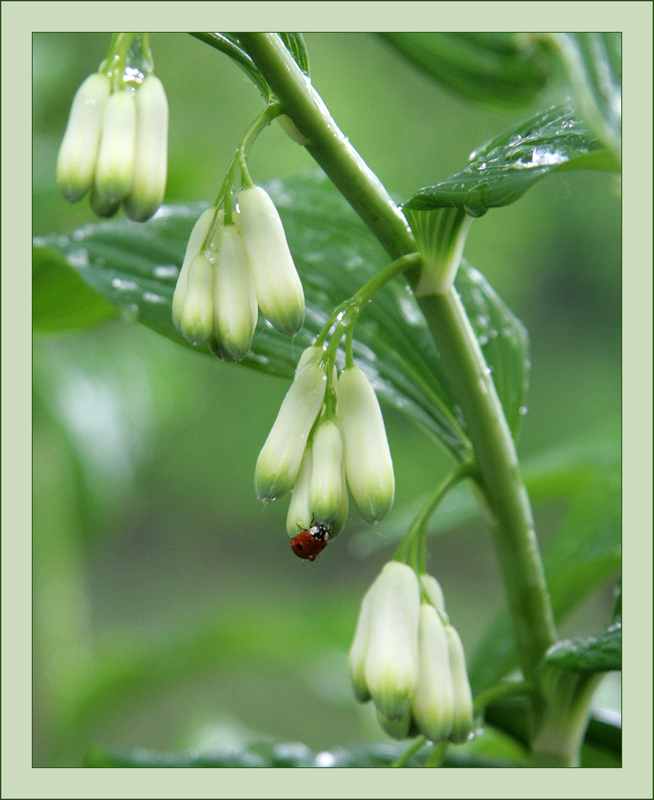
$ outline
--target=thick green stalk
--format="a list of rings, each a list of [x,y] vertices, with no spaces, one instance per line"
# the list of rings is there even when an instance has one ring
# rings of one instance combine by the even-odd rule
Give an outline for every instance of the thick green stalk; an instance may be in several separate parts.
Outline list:
[[[447,294],[418,298],[446,367],[466,421],[468,434],[473,444],[480,475],[480,484],[488,504],[497,552],[511,609],[520,662],[525,678],[533,679],[535,668],[547,648],[555,639],[554,623],[535,534],[529,501],[520,472],[514,445],[502,408],[475,336],[456,292],[452,288]],[[276,34],[239,33],[241,41],[298,128],[309,141],[307,149],[393,258],[417,250],[416,244],[404,218],[384,188],[335,124],[323,102]],[[417,275],[408,272],[407,277],[414,286]]]
[[[457,293],[451,290],[445,294],[421,298],[420,303],[445,363],[457,367],[447,371],[453,390],[461,406],[474,449],[497,553],[503,573],[523,675],[530,680],[545,651],[555,640],[555,628],[536,537],[529,499],[521,475],[514,443],[503,413],[502,407],[476,337]]]
[[[286,111],[300,131],[309,141],[306,148],[382,244],[393,260],[418,249],[405,219],[377,177],[369,168],[336,124],[321,98],[301,71],[277,34],[239,33],[239,39],[284,106]]]

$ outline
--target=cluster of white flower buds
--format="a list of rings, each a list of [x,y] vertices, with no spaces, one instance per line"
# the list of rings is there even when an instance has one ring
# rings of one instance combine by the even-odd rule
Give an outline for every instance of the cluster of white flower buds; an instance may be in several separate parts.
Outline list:
[[[127,216],[134,221],[145,221],[153,216],[163,202],[167,173],[168,103],[162,83],[155,75],[149,74],[136,89],[130,84],[113,90],[109,75],[98,72],[88,77],[79,88],[74,98],[65,134],[59,151],[56,170],[57,185],[62,195],[71,202],[77,202],[91,189],[91,207],[98,216],[107,217],[113,216],[122,203]]]
[[[461,743],[470,738],[473,730],[473,702],[467,675],[463,648],[457,632],[449,623],[440,586],[434,578],[425,574],[418,576],[411,566],[393,561],[386,565],[363,599],[357,628],[349,656],[350,674],[357,699],[362,702],[372,699],[376,707],[379,723],[388,734],[399,739],[421,734],[434,743],[445,741]]]
[[[323,412],[328,377],[322,362],[323,348],[315,346],[305,350],[299,362],[294,381],[283,402],[275,422],[259,456],[255,471],[255,489],[260,500],[273,501],[294,488],[287,518],[287,532],[291,538],[315,523],[330,526],[332,537],[343,528],[348,514],[348,484],[355,503],[364,519],[371,523],[381,520],[391,508],[394,495],[394,477],[392,461],[380,408],[375,393],[364,373],[356,366],[347,367],[337,380],[335,367],[330,388],[336,394],[335,413]]]
[[[195,345],[207,342],[214,353],[225,360],[242,360],[249,350],[257,323],[258,307],[276,329],[293,337],[304,323],[305,306],[303,289],[288,246],[280,218],[270,197],[261,187],[253,187],[241,191],[231,223],[226,223],[224,212],[212,207],[200,216],[191,234],[173,298],[173,322],[182,336]]]

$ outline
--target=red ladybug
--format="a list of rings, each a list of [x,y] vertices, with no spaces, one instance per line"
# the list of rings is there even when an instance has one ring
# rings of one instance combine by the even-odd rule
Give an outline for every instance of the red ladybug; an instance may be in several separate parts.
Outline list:
[[[297,536],[292,539],[290,544],[293,552],[300,558],[315,561],[318,554],[324,550],[328,543],[331,526],[325,525],[321,523],[314,524],[312,519],[312,524],[309,529],[300,531]]]

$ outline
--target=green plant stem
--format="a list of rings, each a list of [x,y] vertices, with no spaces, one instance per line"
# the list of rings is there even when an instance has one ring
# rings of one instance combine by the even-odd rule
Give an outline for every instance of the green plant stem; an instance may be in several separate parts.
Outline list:
[[[111,51],[104,63],[104,70],[110,78],[113,91],[118,91],[124,86],[124,75],[127,57],[136,33],[132,32],[120,32],[112,41],[112,46]]]
[[[405,563],[410,556],[414,542],[417,542],[418,571],[425,573],[424,563],[425,559],[422,544],[426,539],[427,524],[446,493],[459,482],[472,474],[472,467],[467,464],[461,466],[444,480],[434,491],[416,517],[397,548],[393,559]]]
[[[245,133],[241,144],[240,149],[244,156],[247,156],[252,145],[262,131],[277,117],[284,113],[284,108],[280,103],[272,102],[260,113]]]
[[[389,766],[392,768],[401,768],[418,752],[424,747],[428,740],[424,736],[420,736],[410,747]]]
[[[451,290],[445,294],[422,297],[420,303],[445,364],[457,366],[447,371],[452,387],[462,409],[470,439],[473,443],[480,477],[478,481],[488,505],[488,516],[505,584],[521,666],[525,679],[531,679],[545,652],[556,638],[553,616],[535,533],[530,503],[521,474],[513,440],[504,416],[502,407],[476,337],[457,293]]]
[[[246,132],[236,152],[213,205],[218,208],[221,202],[225,200],[225,215],[226,224],[232,224],[232,206],[225,199],[231,194],[232,187],[236,176],[236,171],[240,167],[243,185],[249,188],[254,186],[247,167],[246,159],[252,146],[262,131],[278,116],[285,112],[283,108],[279,103],[272,103],[268,105],[255,119]]]
[[[474,713],[479,714],[484,710],[486,706],[497,700],[509,697],[530,695],[533,691],[533,685],[526,681],[511,681],[499,684],[479,694],[474,700]]]
[[[321,330],[315,342],[315,346],[322,346],[327,337],[332,326],[338,318],[345,324],[355,324],[356,320],[363,309],[376,293],[382,289],[388,282],[398,275],[419,265],[421,258],[418,253],[411,253],[397,259],[382,269],[365,284],[351,297],[336,307]]]
[[[354,326],[351,326],[346,333],[346,369],[353,368],[354,364],[353,351],[353,340]]]
[[[452,288],[445,294],[418,299],[447,370],[455,394],[462,408],[469,437],[473,444],[480,475],[479,483],[488,504],[495,543],[511,612],[521,668],[526,679],[535,678],[535,669],[547,649],[556,640],[553,616],[536,539],[529,500],[520,471],[512,437],[505,420],[502,408],[479,346],[456,291]],[[417,247],[406,221],[386,190],[335,124],[322,100],[304,76],[276,34],[242,33],[240,40],[298,128],[310,140],[307,149],[393,258],[416,251]],[[406,272],[409,282],[415,287],[418,270]]]
[[[424,763],[424,768],[437,768],[441,767],[449,745],[449,741],[444,741],[434,746],[432,752]]]
[[[351,205],[377,237],[393,260],[418,249],[405,219],[380,182],[335,123],[324,103],[302,72],[277,34],[253,33],[238,33],[239,39],[301,133],[309,140],[306,149],[324,170]]]

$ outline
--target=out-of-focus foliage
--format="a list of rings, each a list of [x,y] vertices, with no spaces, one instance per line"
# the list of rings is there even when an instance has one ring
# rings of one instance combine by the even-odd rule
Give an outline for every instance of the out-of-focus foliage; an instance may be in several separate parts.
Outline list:
[[[415,65],[443,85],[479,104],[494,106],[524,105],[542,97],[544,87],[553,85],[575,103],[581,116],[613,155],[618,164],[621,159],[621,80],[622,42],[620,32],[565,33],[457,33],[449,32],[415,33],[395,33],[380,34]]]
[[[292,558],[284,528],[285,506],[257,504],[252,485],[254,463],[287,387],[286,381],[199,356],[129,321],[129,315],[87,331],[34,337],[34,766],[78,766],[93,742],[105,748],[208,753],[227,746],[243,751],[256,742],[304,741],[313,754],[378,741],[381,733],[369,710],[354,705],[345,662],[362,596],[388,555],[354,545],[387,538],[383,528],[365,526],[353,513],[344,534],[311,565]],[[474,222],[465,253],[529,329],[532,345],[532,385],[521,437],[521,453],[546,453],[535,461],[529,492],[543,492],[535,517],[540,539],[547,544],[586,482],[586,467],[550,447],[573,437],[590,441],[588,461],[605,470],[599,433],[620,413],[620,198],[613,175],[590,172],[557,172],[531,189],[518,203]],[[533,104],[513,113],[483,110],[446,92],[376,38],[360,34],[306,34],[312,79],[340,126],[399,201],[460,171],[471,151],[538,110]],[[171,113],[167,204],[212,201],[243,133],[261,108],[261,97],[236,64],[199,40],[179,34],[152,34],[155,68],[167,91]],[[34,34],[34,113],[33,235],[65,234],[95,221],[86,201],[70,207],[55,191],[54,165],[74,91],[105,55],[110,34]],[[432,539],[429,569],[444,586],[449,612],[470,655],[501,605],[502,594],[486,527],[469,514],[450,523],[451,534]],[[401,415],[388,408],[384,411],[397,478],[396,507],[387,524],[394,525],[449,469],[442,453]],[[257,183],[289,178],[312,161],[273,124],[254,147],[248,164]],[[584,603],[560,628],[564,637],[589,636],[604,627],[614,604],[607,577],[594,603]],[[611,674],[597,702],[619,706],[619,684]],[[537,107],[563,102],[563,96],[546,87]],[[48,303],[64,307],[70,296],[63,286]],[[611,442],[619,442],[619,427],[613,424]]]
[[[381,35],[418,67],[457,93],[477,103],[495,105],[521,105],[533,101],[545,85],[547,74],[543,55],[527,36],[514,33],[420,33],[394,32]]]

